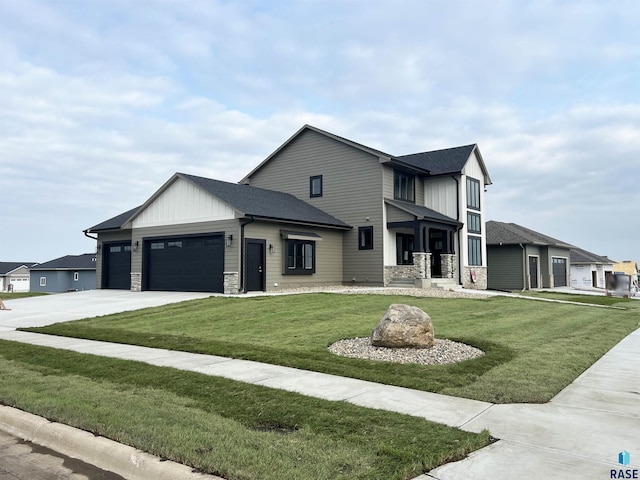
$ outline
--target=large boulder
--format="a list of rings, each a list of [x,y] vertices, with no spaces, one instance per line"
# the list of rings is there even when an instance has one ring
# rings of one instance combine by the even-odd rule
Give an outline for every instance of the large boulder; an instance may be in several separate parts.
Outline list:
[[[420,348],[424,349],[433,347],[435,343],[434,332],[432,322],[430,316],[418,307],[402,304],[391,304],[386,312],[373,331],[371,338],[372,345],[380,347],[401,348]]]

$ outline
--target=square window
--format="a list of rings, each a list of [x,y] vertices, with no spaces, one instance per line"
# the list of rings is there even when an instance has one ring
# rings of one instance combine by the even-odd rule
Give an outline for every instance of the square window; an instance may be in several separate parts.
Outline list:
[[[468,212],[467,215],[467,228],[468,232],[475,233],[481,233],[481,215],[479,214]]]
[[[310,197],[323,197],[323,179],[322,174],[318,176],[314,176],[310,177]]]
[[[286,261],[284,274],[291,275],[310,275],[315,273],[315,241],[299,240],[285,240],[285,247],[286,254],[285,263]]]
[[[359,250],[368,250],[373,249],[373,226],[366,226],[364,227],[359,227],[358,232],[358,246]]]

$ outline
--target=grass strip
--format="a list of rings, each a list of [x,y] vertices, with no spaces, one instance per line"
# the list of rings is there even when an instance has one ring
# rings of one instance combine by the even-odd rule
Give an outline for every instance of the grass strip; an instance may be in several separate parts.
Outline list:
[[[410,479],[441,464],[458,459],[488,443],[488,433],[474,434],[404,415],[359,407],[342,402],[332,402],[267,388],[174,369],[0,340],[0,402],[44,417],[98,434],[165,458],[189,465],[203,472],[219,475],[229,480],[270,479]]]

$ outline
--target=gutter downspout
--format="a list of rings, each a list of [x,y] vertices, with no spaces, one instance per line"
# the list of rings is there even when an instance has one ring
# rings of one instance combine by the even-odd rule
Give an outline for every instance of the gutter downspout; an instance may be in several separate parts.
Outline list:
[[[245,271],[246,267],[245,262],[245,227],[251,223],[255,222],[255,218],[250,215],[248,221],[242,222],[240,226],[241,231],[240,240],[240,263],[241,261],[240,270],[240,286],[239,291],[242,293],[247,293],[245,282]]]
[[[523,289],[520,291],[523,292],[528,289],[527,288],[527,274],[526,270],[527,266],[526,257],[526,250],[525,246],[521,243],[519,244],[523,251]]]

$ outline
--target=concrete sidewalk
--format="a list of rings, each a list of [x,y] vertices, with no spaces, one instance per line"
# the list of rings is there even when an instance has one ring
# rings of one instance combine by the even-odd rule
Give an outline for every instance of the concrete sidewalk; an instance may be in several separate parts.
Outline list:
[[[172,367],[290,391],[325,399],[346,401],[357,405],[408,414],[474,432],[487,428],[499,441],[470,455],[467,459],[440,467],[417,478],[446,480],[461,479],[524,479],[557,478],[572,480],[611,478],[610,469],[640,469],[640,329],[629,335],[551,401],[543,405],[516,404],[512,405],[499,405],[379,384],[291,368],[213,356],[20,332],[8,326],[3,330],[5,316],[0,316],[0,338],[10,340]],[[631,463],[623,467],[617,463],[618,453],[623,450],[631,452]]]

